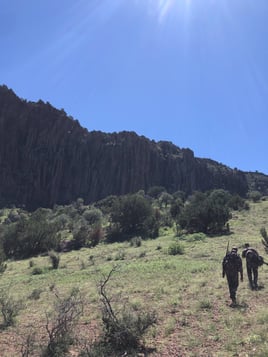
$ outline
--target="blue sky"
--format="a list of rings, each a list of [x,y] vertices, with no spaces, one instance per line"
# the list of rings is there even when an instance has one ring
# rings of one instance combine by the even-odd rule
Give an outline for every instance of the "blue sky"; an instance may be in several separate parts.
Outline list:
[[[192,148],[196,157],[209,158],[244,171],[258,171],[268,174],[267,146],[268,114],[268,0],[37,0],[0,0],[0,83],[5,84],[22,98],[35,101],[41,99],[49,102],[58,109],[62,108],[89,130],[100,130],[104,132],[134,131],[156,141],[167,140],[182,148]]]

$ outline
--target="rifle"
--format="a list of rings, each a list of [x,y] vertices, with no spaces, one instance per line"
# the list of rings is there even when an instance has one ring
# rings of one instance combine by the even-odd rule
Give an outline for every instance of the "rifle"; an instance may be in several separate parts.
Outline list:
[[[229,239],[228,241],[226,251],[226,256],[229,252]],[[267,265],[268,265],[268,264],[267,263]]]

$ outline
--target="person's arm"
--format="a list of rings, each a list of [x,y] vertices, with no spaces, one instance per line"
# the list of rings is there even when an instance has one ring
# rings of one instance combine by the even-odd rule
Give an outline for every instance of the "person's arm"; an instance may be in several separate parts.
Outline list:
[[[225,276],[224,263],[223,261],[222,263],[222,278],[226,277]]]

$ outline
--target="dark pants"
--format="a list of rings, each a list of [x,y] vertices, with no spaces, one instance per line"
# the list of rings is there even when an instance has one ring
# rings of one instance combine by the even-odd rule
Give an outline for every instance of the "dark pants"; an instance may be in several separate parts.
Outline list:
[[[257,266],[252,264],[251,262],[247,261],[247,273],[249,282],[252,289],[257,288],[258,286],[257,281],[258,283],[258,268]]]
[[[238,273],[236,272],[232,272],[227,274],[226,273],[227,277],[228,285],[230,294],[230,298],[231,298],[234,303],[236,299],[236,292],[239,284],[239,280]]]

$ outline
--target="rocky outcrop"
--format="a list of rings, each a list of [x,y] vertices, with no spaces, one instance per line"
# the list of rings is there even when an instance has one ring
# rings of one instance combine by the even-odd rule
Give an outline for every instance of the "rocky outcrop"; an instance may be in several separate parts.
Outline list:
[[[246,173],[239,170],[233,170],[212,160],[196,158],[190,149],[181,149],[169,142],[154,142],[133,132],[107,133],[94,131],[90,132],[80,126],[79,122],[67,116],[64,110],[57,110],[48,103],[40,102],[28,102],[19,98],[9,89],[5,86],[0,86],[0,205],[4,206],[9,204],[24,205],[29,209],[40,207],[50,207],[54,204],[67,204],[81,196],[87,203],[95,201],[112,194],[118,195],[137,191],[141,189],[147,190],[153,186],[165,186],[169,192],[181,190],[189,194],[195,190],[205,190],[217,188],[222,188],[245,196],[249,184]]]

